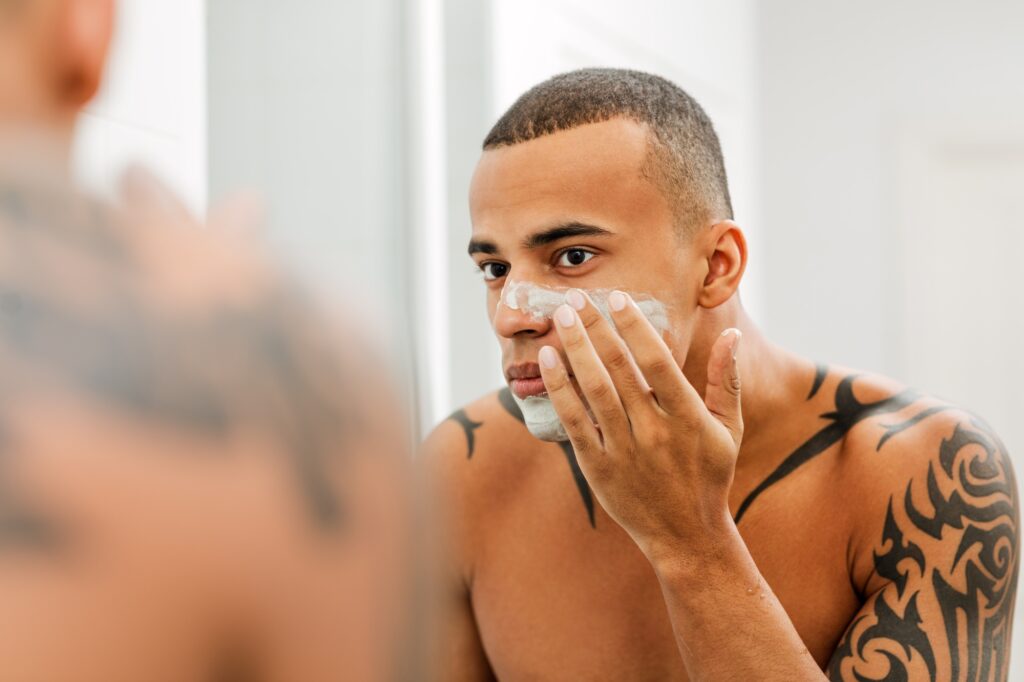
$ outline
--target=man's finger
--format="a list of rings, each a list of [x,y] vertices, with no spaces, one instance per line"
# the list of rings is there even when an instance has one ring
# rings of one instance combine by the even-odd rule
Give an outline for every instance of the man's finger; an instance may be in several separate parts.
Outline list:
[[[684,375],[661,336],[628,295],[618,290],[609,295],[609,302],[612,318],[620,335],[626,343],[646,381],[654,391],[657,402],[666,412],[677,415],[684,414],[700,404],[699,397]]]
[[[565,367],[560,360],[557,351],[550,346],[543,346],[539,352],[538,362],[547,393],[569,437],[578,456],[582,458],[601,451],[601,439],[586,409],[572,384]]]
[[[594,349],[609,375],[628,416],[636,416],[639,411],[652,407],[654,403],[649,386],[639,369],[626,343],[589,297],[577,288],[567,292],[565,299],[568,304],[577,311],[579,318]]]
[[[740,380],[736,358],[742,335],[738,329],[732,328],[726,330],[713,345],[708,365],[705,404],[710,412],[727,428],[738,446],[741,442],[743,429],[740,389]]]
[[[554,321],[568,364],[571,368],[581,392],[600,428],[605,441],[611,445],[625,445],[631,437],[630,426],[622,403],[608,372],[595,350],[575,310],[567,304],[563,304],[555,311]]]

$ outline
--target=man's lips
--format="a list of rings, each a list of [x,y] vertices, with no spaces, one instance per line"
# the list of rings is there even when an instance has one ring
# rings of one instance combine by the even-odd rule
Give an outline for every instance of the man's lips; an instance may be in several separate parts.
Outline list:
[[[535,362],[527,362],[508,366],[505,372],[510,388],[515,395],[521,399],[545,393],[545,388],[540,374],[539,365]]]
[[[539,396],[546,393],[546,389],[542,378],[538,376],[539,377],[512,379],[509,383],[511,389],[514,394],[521,399],[524,399],[533,396]]]
[[[539,396],[547,394],[540,372],[539,364],[535,363],[523,363],[509,366],[505,371],[511,391],[522,400],[532,396]]]

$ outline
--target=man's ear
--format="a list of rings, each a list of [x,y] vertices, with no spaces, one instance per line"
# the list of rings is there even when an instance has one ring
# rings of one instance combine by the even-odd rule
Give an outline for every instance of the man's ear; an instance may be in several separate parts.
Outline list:
[[[113,0],[59,0],[60,7],[54,46],[57,57],[56,63],[58,95],[65,105],[76,110],[86,105],[96,94],[100,87],[114,28],[115,9]]]
[[[712,226],[708,232],[706,244],[707,262],[707,274],[700,291],[698,302],[703,308],[714,308],[728,301],[738,288],[745,269],[747,258],[747,246],[744,234],[737,224],[730,220],[724,220]]]

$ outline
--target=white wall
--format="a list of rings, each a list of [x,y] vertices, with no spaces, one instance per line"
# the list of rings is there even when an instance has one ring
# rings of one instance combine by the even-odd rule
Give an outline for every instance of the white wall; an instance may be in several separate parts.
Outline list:
[[[816,359],[881,371],[978,411],[1002,434],[1019,473],[1024,471],[1024,355],[1023,274],[1024,236],[1024,4],[1010,0],[969,3],[927,0],[834,2],[815,0],[765,0],[759,8],[763,151],[761,172],[764,224],[764,326],[776,342]],[[1011,679],[1024,679],[1024,632],[1019,601]]]
[[[463,0],[449,0],[450,11],[460,10],[448,23],[448,117],[455,122],[448,132],[450,275],[449,280],[451,353],[448,359],[451,391],[447,401],[433,411],[438,416],[503,384],[497,342],[486,320],[484,287],[464,252],[470,233],[467,199],[469,178],[485,133],[502,112],[525,90],[556,73],[587,66],[613,66],[648,70],[670,78],[690,93],[707,109],[721,137],[738,221],[749,231],[752,250],[760,248],[756,170],[755,14],[751,0],[729,0],[718,2],[643,0],[626,4],[609,0],[521,0],[514,2],[479,3],[466,14]],[[756,265],[749,270],[744,291],[745,303],[756,315],[760,308],[759,270]]]
[[[267,239],[282,259],[344,316],[355,306],[380,329],[380,337],[394,340],[394,353],[406,352],[411,259],[417,258],[406,240],[404,67],[402,47],[405,43],[398,0],[363,2],[313,0],[291,3],[276,0],[214,0],[208,3],[209,169],[211,195],[216,201],[241,190],[258,192],[267,204]]]
[[[1014,452],[1024,452],[1024,426],[1017,417],[1024,405],[1019,387],[1024,381],[1024,366],[1016,357],[1021,333],[999,320],[1021,319],[1014,295],[1024,292],[1014,264],[1024,255],[1014,238],[1024,227],[1024,215],[1012,198],[1019,179],[1024,118],[1024,3],[990,0],[967,7],[961,3],[920,0],[900,2],[821,3],[814,0],[770,0],[761,5],[762,167],[765,231],[765,327],[777,342],[812,357],[888,373],[975,409],[991,420]],[[953,336],[935,321],[942,314],[961,327]],[[971,217],[961,205],[974,203],[978,211]],[[944,301],[935,292],[942,288],[955,298]],[[989,304],[1010,291],[1002,307]],[[987,304],[987,316],[974,314]],[[987,359],[1001,359],[997,369]]]
[[[765,0],[760,9],[760,71],[762,94],[762,190],[765,231],[772,235],[765,245],[765,326],[779,342],[811,356],[901,375],[905,370],[900,338],[894,337],[887,316],[900,285],[894,274],[901,264],[890,256],[900,233],[899,140],[920,127],[951,118],[977,122],[1001,113],[1024,112],[1024,93],[1019,69],[1024,60],[1024,5],[1010,0],[972,3],[908,0],[898,3],[871,0],[855,3],[824,3],[813,0]]]
[[[117,26],[105,80],[99,95],[82,116],[75,142],[74,165],[79,180],[95,191],[110,195],[125,164],[139,162],[158,174],[178,192],[196,213],[205,211],[207,192],[206,157],[206,115],[205,0],[123,0],[118,5]]]

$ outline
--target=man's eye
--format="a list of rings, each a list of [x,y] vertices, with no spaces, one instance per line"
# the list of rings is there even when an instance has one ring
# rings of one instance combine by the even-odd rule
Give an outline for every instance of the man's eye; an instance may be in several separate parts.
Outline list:
[[[484,280],[491,281],[504,277],[508,273],[509,267],[507,264],[498,262],[486,262],[480,266],[484,276]]]
[[[575,267],[583,264],[596,255],[592,252],[584,249],[576,248],[572,248],[566,250],[559,255],[557,262],[557,266],[568,267]]]

